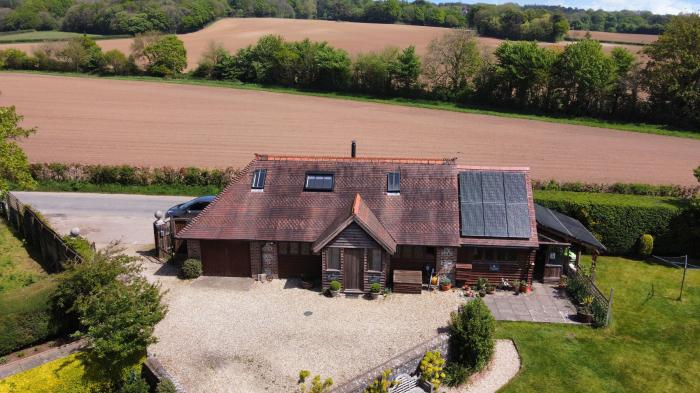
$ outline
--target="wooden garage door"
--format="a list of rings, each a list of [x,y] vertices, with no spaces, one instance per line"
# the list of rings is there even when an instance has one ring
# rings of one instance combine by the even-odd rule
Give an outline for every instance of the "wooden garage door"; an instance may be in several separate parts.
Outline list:
[[[278,273],[280,278],[302,277],[303,274],[305,278],[317,278],[321,277],[321,255],[278,255]]]
[[[201,241],[201,250],[203,270],[203,275],[221,276],[250,277],[251,273],[250,267],[250,246],[249,242],[243,241],[216,240]]]

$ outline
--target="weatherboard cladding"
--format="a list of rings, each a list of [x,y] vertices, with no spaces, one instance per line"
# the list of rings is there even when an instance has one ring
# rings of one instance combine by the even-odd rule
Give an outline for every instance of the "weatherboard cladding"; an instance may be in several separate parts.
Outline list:
[[[367,217],[372,228],[385,233],[397,244],[411,245],[456,246],[463,244],[478,245],[490,240],[495,241],[492,246],[537,247],[536,225],[533,218],[529,239],[499,239],[460,237],[460,214],[458,176],[460,172],[491,170],[498,171],[502,169],[458,166],[452,160],[372,159],[358,159],[315,157],[257,156],[237,178],[201,213],[177,235],[181,239],[231,239],[315,242],[335,223],[339,223],[351,214],[354,201],[359,193],[363,206],[358,215]],[[334,173],[334,188],[332,192],[315,192],[303,191],[306,173]],[[387,195],[387,173],[400,172],[401,190],[399,195]],[[251,192],[252,177],[255,169],[266,169],[265,189],[261,192]],[[505,168],[507,172],[527,174],[527,168]],[[526,175],[528,201],[533,211],[529,179]]]

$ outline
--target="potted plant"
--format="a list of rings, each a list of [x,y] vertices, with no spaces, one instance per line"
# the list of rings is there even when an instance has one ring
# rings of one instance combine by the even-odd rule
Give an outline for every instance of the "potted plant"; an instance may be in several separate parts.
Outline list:
[[[377,299],[381,291],[381,287],[380,283],[375,282],[370,285],[370,298],[373,300]]]
[[[519,291],[522,293],[526,293],[529,292],[529,287],[527,281],[523,280],[524,281],[520,281],[519,287]]]
[[[301,274],[301,285],[303,289],[312,289],[314,285],[312,279],[304,274]]]
[[[342,287],[339,281],[335,280],[334,280],[330,282],[329,287],[329,292],[331,297],[336,297],[342,288]]]
[[[440,290],[443,291],[447,291],[450,289],[451,289],[452,284],[451,280],[447,277],[443,277],[440,281]]]
[[[488,284],[488,280],[486,278],[480,277],[477,279],[476,286],[476,290],[480,292],[483,291],[485,292]]]
[[[591,323],[593,319],[593,310],[592,312],[593,297],[589,295],[583,298],[581,305],[577,309],[577,315],[579,319],[582,323]]]
[[[489,294],[493,294],[495,291],[495,286],[490,284],[487,284],[486,287],[486,293]]]
[[[561,292],[565,291],[567,287],[568,283],[568,277],[563,275],[559,277],[561,278],[560,279],[559,282],[557,286],[557,289]]]

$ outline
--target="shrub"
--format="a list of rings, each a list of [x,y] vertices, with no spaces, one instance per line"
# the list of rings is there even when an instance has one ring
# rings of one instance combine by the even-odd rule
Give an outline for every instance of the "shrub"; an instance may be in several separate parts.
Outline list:
[[[493,337],[495,326],[495,322],[488,308],[480,298],[477,298],[464,305],[456,312],[452,313],[449,327],[452,351],[455,357],[454,361],[474,372],[482,370],[492,356],[494,349],[494,341]]]
[[[122,386],[118,389],[117,393],[149,393],[150,389],[148,384],[139,374],[135,369],[131,369],[126,376],[122,382]]]
[[[188,259],[183,262],[180,272],[181,277],[185,279],[193,279],[198,277],[202,275],[202,262],[197,259]]]
[[[476,288],[477,291],[486,290],[488,285],[488,281],[486,278],[480,277],[477,279]]]
[[[51,313],[45,308],[0,316],[0,355],[8,354],[18,349],[26,347],[36,343],[45,341],[57,335],[58,331],[52,322]]]
[[[163,379],[157,384],[156,389],[156,393],[175,393],[178,391],[177,390],[174,384],[171,380],[167,379]]]
[[[395,386],[396,382],[390,380],[390,376],[392,372],[392,369],[387,369],[382,372],[381,376],[374,380],[364,391],[364,393],[388,393],[390,388]]]
[[[80,236],[73,236],[67,235],[62,238],[62,240],[85,260],[90,260],[94,257],[95,253],[91,243],[86,239]]]
[[[643,258],[647,258],[652,254],[654,243],[654,239],[652,235],[648,234],[642,234],[638,240],[638,245],[637,251],[639,256]]]
[[[440,280],[440,285],[447,286],[451,284],[451,280],[447,277],[442,277]]]
[[[301,370],[299,374],[299,391],[302,393],[329,393],[330,389],[333,384],[333,380],[330,378],[328,378],[321,382],[321,377],[317,375],[309,382],[307,384],[307,380],[310,375],[310,371],[306,370]]]
[[[460,385],[466,381],[469,375],[469,370],[460,364],[453,362],[448,362],[444,369],[445,376],[443,381],[446,386],[451,387],[455,387]]]
[[[381,287],[380,283],[375,283],[377,282],[370,284],[370,292],[373,293],[380,293],[381,289]]]
[[[334,280],[330,282],[329,286],[331,291],[340,291],[342,287],[339,281],[335,280]]]
[[[420,375],[421,380],[427,382],[431,383],[436,391],[440,386],[445,376],[443,369],[445,364],[445,360],[439,351],[430,351],[425,354],[419,365]]]

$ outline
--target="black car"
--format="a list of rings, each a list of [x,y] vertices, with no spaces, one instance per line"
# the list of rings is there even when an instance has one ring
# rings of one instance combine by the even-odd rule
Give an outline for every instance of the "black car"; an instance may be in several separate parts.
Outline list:
[[[184,217],[193,217],[200,213],[200,212],[214,200],[215,196],[209,195],[211,196],[205,196],[199,197],[183,203],[176,205],[167,210],[165,217],[177,218]]]

